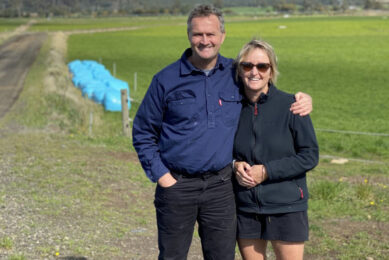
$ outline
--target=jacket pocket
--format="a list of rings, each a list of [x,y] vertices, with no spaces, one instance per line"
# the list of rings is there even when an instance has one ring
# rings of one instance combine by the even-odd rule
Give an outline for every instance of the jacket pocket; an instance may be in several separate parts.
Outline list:
[[[259,194],[259,199],[263,205],[283,205],[293,203],[304,199],[304,194],[303,189],[299,186],[295,180],[289,180],[281,182],[273,183],[267,183],[262,185]]]

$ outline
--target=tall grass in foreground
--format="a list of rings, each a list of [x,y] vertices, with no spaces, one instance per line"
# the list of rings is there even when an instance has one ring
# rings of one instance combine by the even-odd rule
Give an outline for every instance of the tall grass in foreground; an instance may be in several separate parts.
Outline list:
[[[226,24],[227,38],[220,52],[227,57],[235,57],[242,45],[254,36],[260,37],[270,42],[274,47],[278,56],[281,75],[278,85],[280,89],[293,93],[301,91],[311,94],[314,101],[314,110],[311,116],[317,129],[326,129],[382,133],[389,133],[389,102],[388,75],[385,68],[389,67],[389,49],[385,47],[389,39],[389,20],[382,17],[330,17],[326,18],[305,18],[257,20],[242,22],[235,21]],[[116,63],[118,76],[133,85],[133,74],[138,73],[138,92],[132,91],[131,95],[137,102],[141,100],[153,75],[165,66],[179,58],[185,48],[189,47],[184,24],[173,25],[145,28],[134,31],[85,35],[72,35],[69,39],[68,61],[76,59],[88,59],[99,60],[110,69]],[[368,159],[389,158],[389,137],[365,136],[321,132],[317,130],[317,134],[322,153]],[[135,102],[131,113],[132,117],[138,108]]]

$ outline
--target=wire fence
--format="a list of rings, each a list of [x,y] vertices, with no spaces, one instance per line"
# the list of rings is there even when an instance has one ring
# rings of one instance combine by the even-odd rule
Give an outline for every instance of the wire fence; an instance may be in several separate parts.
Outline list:
[[[315,128],[316,131],[325,132],[335,133],[346,134],[360,135],[377,136],[384,136],[388,137],[389,135],[389,134],[385,133],[381,133],[367,132],[351,131],[341,130],[329,129]]]

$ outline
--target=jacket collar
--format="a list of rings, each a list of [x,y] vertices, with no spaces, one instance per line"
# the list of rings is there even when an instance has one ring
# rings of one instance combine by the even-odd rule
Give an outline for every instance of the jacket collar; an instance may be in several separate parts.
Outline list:
[[[267,94],[262,93],[261,92],[260,97],[257,103],[258,104],[262,104],[267,102],[274,94],[277,90],[277,88],[271,83],[269,83],[269,88]],[[243,86],[242,87],[242,94],[244,98],[243,97],[243,102],[249,104],[255,104],[252,102],[244,95]]]

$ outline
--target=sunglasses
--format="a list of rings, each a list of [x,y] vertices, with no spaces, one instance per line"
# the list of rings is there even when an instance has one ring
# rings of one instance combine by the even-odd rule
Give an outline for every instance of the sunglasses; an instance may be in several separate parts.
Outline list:
[[[256,67],[258,71],[263,73],[267,71],[271,66],[271,64],[267,63],[262,63],[254,64],[250,62],[241,62],[240,65],[244,72],[249,72],[253,69],[254,65]]]

